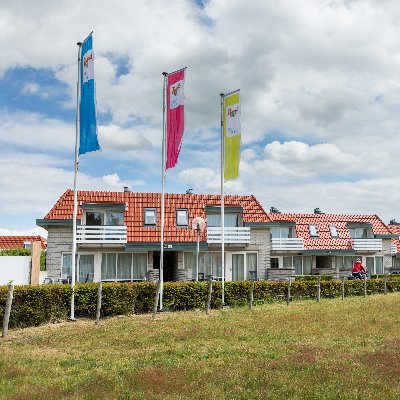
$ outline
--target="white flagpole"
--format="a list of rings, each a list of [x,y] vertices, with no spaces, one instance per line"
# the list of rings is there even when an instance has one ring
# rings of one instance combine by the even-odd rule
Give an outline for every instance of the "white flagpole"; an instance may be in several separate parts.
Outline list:
[[[221,252],[222,274],[222,305],[225,306],[225,292],[224,294],[225,286],[225,270],[224,247],[224,174],[225,156],[224,125],[223,121],[224,117],[224,94],[220,93],[221,99]]]
[[[163,88],[163,128],[162,151],[162,183],[161,206],[161,236],[160,240],[161,244],[160,253],[160,260],[159,279],[160,285],[159,310],[163,310],[163,285],[164,281],[163,276],[164,264],[163,266],[164,248],[164,214],[165,190],[166,152],[166,82],[168,74],[165,72],[163,72],[164,79]]]
[[[75,155],[74,171],[73,206],[73,235],[72,248],[71,287],[72,291],[70,311],[70,319],[75,321],[75,292],[74,294],[75,286],[76,262],[76,232],[77,204],[77,179],[79,163],[79,141],[80,119],[80,72],[81,50],[82,43],[78,41],[78,68],[77,91],[77,99],[76,122],[76,132]]]

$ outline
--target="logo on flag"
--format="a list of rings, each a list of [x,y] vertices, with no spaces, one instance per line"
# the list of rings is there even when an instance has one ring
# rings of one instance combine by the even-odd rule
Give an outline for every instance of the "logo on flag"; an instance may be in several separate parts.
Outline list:
[[[240,135],[240,107],[239,103],[237,103],[230,106],[226,107],[226,136],[231,137],[231,136]]]
[[[184,80],[181,80],[170,86],[170,109],[173,109],[178,107],[179,106],[184,104]]]
[[[90,50],[86,52],[86,53],[83,57],[83,83],[87,83],[90,79],[94,79],[94,73],[93,50]]]

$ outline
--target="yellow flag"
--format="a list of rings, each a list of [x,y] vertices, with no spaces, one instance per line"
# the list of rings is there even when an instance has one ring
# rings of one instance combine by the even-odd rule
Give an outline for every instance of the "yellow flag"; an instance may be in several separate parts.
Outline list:
[[[240,116],[241,112],[240,107],[240,91],[238,90],[225,96],[223,106],[224,112],[223,121],[224,143],[224,181],[234,180],[238,178],[239,174],[239,168],[241,144],[241,131]]]

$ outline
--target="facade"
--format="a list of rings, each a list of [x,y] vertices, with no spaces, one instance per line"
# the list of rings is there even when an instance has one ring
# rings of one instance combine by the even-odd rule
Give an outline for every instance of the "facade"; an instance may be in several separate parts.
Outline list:
[[[31,249],[32,243],[36,241],[40,241],[42,250],[46,250],[46,239],[45,239],[39,235],[37,236],[0,236],[0,250],[25,249]]]
[[[160,211],[161,195],[156,193],[78,191],[77,237],[77,282],[106,281],[128,281],[157,280],[159,276],[160,255],[161,219]],[[202,217],[206,222],[206,228],[199,232],[199,242],[198,279],[204,279],[211,275],[216,279],[221,279],[221,244],[220,195],[185,194],[165,194],[164,250],[164,281],[192,280],[196,278],[196,264],[197,230],[192,228],[192,222],[195,217]],[[266,279],[270,258],[269,219],[266,213],[254,196],[225,196],[225,252],[226,280],[244,280],[253,276],[258,279]],[[49,278],[65,281],[71,278],[73,191],[67,190],[43,219],[37,220],[37,224],[48,231],[47,248],[47,273]]]
[[[363,264],[371,274],[378,274],[391,271],[392,264],[391,241],[396,237],[377,215],[351,215],[323,214],[319,209],[315,209],[313,214],[286,214],[272,208],[268,216],[272,222],[269,224],[271,231],[271,269],[267,277],[276,275],[287,276],[291,274],[298,275],[323,274],[332,275],[338,278],[349,275],[356,258],[361,258]]]
[[[391,220],[388,226],[389,230],[390,228],[391,233],[395,235],[395,238],[392,239],[391,247],[392,259],[392,272],[399,273],[400,273],[400,239],[399,241],[400,235],[400,223],[398,223],[394,220]]]

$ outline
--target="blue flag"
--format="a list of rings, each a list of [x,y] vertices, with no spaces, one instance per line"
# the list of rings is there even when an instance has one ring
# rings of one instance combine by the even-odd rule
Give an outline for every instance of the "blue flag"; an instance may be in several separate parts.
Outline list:
[[[99,150],[100,148],[98,141],[97,123],[96,114],[95,86],[94,77],[94,58],[92,40],[92,33],[85,40],[81,46],[80,85],[80,136],[79,155],[89,152]]]

